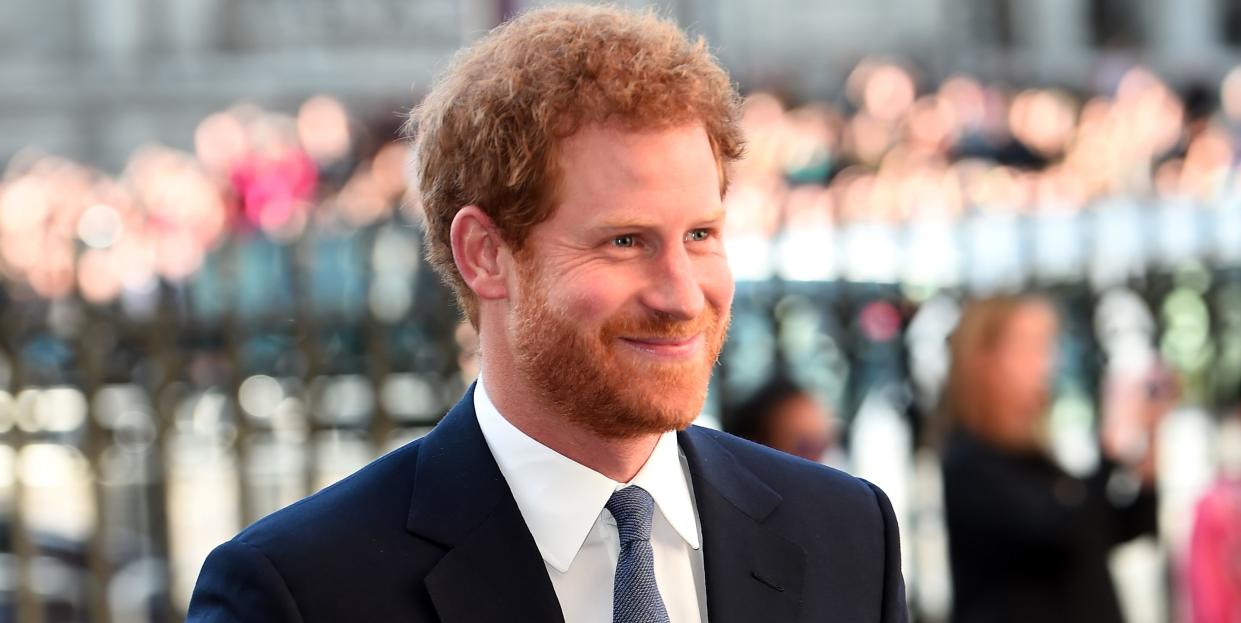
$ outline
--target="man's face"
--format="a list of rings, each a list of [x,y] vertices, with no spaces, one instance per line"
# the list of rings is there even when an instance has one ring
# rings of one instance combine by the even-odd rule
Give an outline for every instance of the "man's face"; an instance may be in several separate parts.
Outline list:
[[[561,144],[559,201],[551,217],[533,229],[521,254],[507,338],[521,373],[569,420],[605,437],[620,438],[684,428],[698,415],[704,401],[709,378],[726,333],[734,287],[720,238],[724,218],[716,161],[704,130],[699,125],[636,133],[597,124],[580,130]]]

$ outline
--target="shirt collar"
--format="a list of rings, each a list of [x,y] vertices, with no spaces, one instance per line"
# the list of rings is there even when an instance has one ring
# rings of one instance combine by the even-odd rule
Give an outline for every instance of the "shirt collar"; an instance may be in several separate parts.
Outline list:
[[[501,415],[491,401],[480,377],[474,390],[474,405],[481,431],[510,489],[544,561],[562,574],[568,570],[611,495],[615,490],[631,484],[640,486],[651,494],[660,512],[679,535],[694,549],[699,549],[701,542],[686,473],[683,468],[675,432],[670,431],[661,436],[649,459],[630,483],[619,483],[550,449],[522,432]]]

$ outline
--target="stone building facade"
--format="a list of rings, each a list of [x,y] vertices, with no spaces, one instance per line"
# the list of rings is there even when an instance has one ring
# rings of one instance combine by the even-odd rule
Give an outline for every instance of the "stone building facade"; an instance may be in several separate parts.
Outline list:
[[[0,164],[25,147],[68,156],[115,172],[137,146],[151,141],[188,148],[196,122],[211,112],[248,98],[269,107],[289,109],[313,93],[333,93],[366,119],[381,119],[409,106],[453,51],[509,14],[540,2],[532,0],[45,0],[27,2],[0,2]],[[1178,85],[1216,82],[1236,59],[1241,37],[1241,0],[629,0],[628,6],[652,5],[707,38],[743,88],[773,88],[792,98],[835,97],[851,67],[863,56],[879,54],[905,59],[928,81],[958,70],[1021,84],[1061,84],[1082,89],[1096,86],[1111,64],[1147,62]]]

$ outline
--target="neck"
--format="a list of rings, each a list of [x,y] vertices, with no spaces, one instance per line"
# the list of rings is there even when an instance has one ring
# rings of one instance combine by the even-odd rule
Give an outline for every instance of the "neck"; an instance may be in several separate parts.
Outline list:
[[[662,435],[655,433],[622,438],[603,437],[560,416],[553,405],[545,404],[540,391],[529,386],[512,367],[485,355],[481,367],[487,394],[501,415],[523,433],[556,452],[615,481],[624,483],[632,480],[648,460]]]

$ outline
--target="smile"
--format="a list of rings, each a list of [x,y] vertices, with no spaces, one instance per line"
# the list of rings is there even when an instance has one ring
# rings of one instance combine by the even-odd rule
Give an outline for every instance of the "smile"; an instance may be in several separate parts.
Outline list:
[[[619,340],[634,349],[647,355],[665,359],[678,359],[687,357],[696,353],[702,343],[702,333],[686,337],[668,337],[637,338],[623,337]]]

